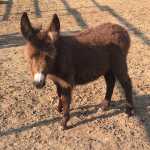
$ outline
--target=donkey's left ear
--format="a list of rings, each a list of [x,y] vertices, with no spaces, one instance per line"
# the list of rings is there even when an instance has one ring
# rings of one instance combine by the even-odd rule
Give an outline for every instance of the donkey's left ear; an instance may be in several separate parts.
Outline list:
[[[30,40],[29,41],[33,38],[34,34],[34,29],[31,24],[27,14],[28,13],[24,12],[21,18],[21,22],[20,23],[21,27],[21,31],[26,40]]]
[[[53,41],[56,41],[54,40],[58,39],[59,34],[60,30],[60,22],[58,17],[57,14],[54,14],[52,18],[51,24],[50,25],[48,29],[48,34]]]

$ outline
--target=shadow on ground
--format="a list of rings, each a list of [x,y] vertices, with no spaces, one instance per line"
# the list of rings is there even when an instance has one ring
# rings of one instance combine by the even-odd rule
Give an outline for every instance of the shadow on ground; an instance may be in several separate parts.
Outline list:
[[[16,32],[18,33],[14,33],[5,35],[0,35],[0,49],[5,48],[15,47],[23,45],[25,42],[23,38],[20,33]]]
[[[39,5],[39,0],[33,0],[34,4],[34,6],[36,17],[41,17],[41,13]]]
[[[123,109],[125,109],[124,102],[125,101],[112,101],[111,108],[113,111],[108,112],[101,115],[94,115],[94,118],[93,116],[89,119],[88,115],[89,116],[93,114],[96,114],[99,109],[99,105],[91,105],[81,106],[75,109],[71,110],[71,117],[75,116],[80,118],[80,116],[84,117],[86,119],[82,119],[76,123],[68,127],[71,128],[69,129],[77,127],[81,125],[86,124],[93,121],[108,118],[117,115],[124,112]],[[134,99],[135,106],[136,112],[135,116],[138,118],[140,124],[141,123],[142,123],[146,130],[149,138],[150,138],[150,103],[149,98],[150,100],[150,95],[143,95],[141,96],[135,96]],[[58,117],[49,118],[35,122],[31,123],[27,123],[27,125],[23,125],[19,127],[15,128],[11,128],[6,130],[7,131],[1,131],[0,133],[0,137],[5,136],[29,130],[33,128],[34,127],[38,127],[42,126],[56,123],[61,121],[61,117],[57,116]]]
[[[7,20],[10,14],[12,8],[13,0],[10,0],[6,1],[0,1],[0,4],[6,4],[5,10],[4,14],[2,18],[2,21]]]
[[[110,7],[106,5],[101,5],[95,0],[91,0],[100,11],[106,11],[114,17],[122,24],[128,28],[128,30],[132,32],[132,33],[143,41],[143,43],[149,46],[150,46],[150,39],[146,36],[145,35],[145,34],[133,25],[130,23],[124,18],[118,14],[115,10]]]
[[[129,31],[130,31],[141,40],[142,40],[143,43],[149,46],[150,46],[150,39],[141,31],[133,25],[130,23],[124,18],[118,14],[115,10],[110,7],[106,5],[101,5],[95,0],[91,0],[97,8],[101,11],[106,11],[111,15],[117,19],[120,23],[127,27]],[[19,46],[23,44],[24,43],[22,38],[19,33],[14,33],[12,34],[4,35],[0,35],[0,48],[7,48],[13,46]],[[89,26],[88,25],[82,16],[80,12],[76,9],[71,7],[67,1],[68,0],[61,0],[65,8],[69,13],[70,14],[74,17],[77,23],[81,28],[85,28]],[[12,0],[10,0],[8,4],[7,5],[5,13],[3,17],[4,20],[7,20],[11,10],[12,4]],[[41,13],[39,5],[39,2],[36,0],[34,0],[35,13],[37,17],[41,17]],[[8,42],[8,46],[7,44]]]
[[[17,32],[15,33],[13,33],[5,35],[0,35],[0,49],[5,48],[15,47],[24,45],[25,43],[25,41],[22,35],[20,34],[22,33]],[[69,35],[79,32],[79,30],[75,30],[77,31],[62,32],[61,34],[65,35]]]
[[[69,13],[69,14],[73,15],[73,16],[75,19],[78,25],[82,28],[84,28],[88,26],[84,19],[82,17],[80,12],[78,11],[76,10],[78,9],[71,8],[71,7],[67,1],[68,0],[61,0],[61,1],[63,4],[65,8]]]
[[[62,118],[60,117],[53,117],[55,118],[51,118],[39,121],[32,123],[28,123],[28,125],[24,125],[20,127],[16,128],[11,128],[5,131],[0,132],[0,136],[4,136],[4,135],[6,136],[11,134],[25,131],[34,128],[32,127],[37,127],[51,124],[55,124],[54,123],[59,121],[60,122]],[[94,114],[98,111],[99,105],[88,105],[86,106],[85,106],[77,108],[77,111],[70,113],[71,117],[76,116],[78,117],[83,116],[85,117],[90,115],[93,114]],[[116,115],[122,111],[117,110],[112,113],[110,113],[106,115],[97,116],[90,119],[86,119],[79,122],[69,127],[70,128],[76,127],[80,125],[85,124],[92,121],[100,119],[108,118],[114,115]]]
[[[10,15],[13,4],[13,0],[2,1],[0,0],[0,4],[5,4],[6,6],[5,5],[5,10],[1,20],[2,21],[8,20],[8,19]],[[35,13],[36,17],[41,17],[41,13],[40,9],[39,2],[38,0],[33,0],[34,10],[35,8]]]

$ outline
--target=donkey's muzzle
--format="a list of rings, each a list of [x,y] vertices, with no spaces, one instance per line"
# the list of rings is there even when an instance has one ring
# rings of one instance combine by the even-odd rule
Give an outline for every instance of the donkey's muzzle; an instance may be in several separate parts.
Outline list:
[[[33,83],[35,87],[39,89],[42,88],[45,84],[45,75],[44,74],[39,72],[40,73],[36,73],[34,76],[34,82]]]
[[[45,85],[45,81],[38,82],[34,81],[33,84],[37,89],[40,89],[44,87]]]

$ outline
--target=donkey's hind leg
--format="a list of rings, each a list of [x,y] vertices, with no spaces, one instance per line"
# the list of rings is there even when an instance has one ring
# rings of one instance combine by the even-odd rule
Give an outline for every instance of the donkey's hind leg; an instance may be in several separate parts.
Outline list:
[[[127,103],[126,106],[126,113],[130,116],[134,114],[134,110],[132,96],[132,86],[130,78],[127,72],[123,75],[119,74],[118,73],[117,77],[120,83],[124,90],[126,98]]]
[[[106,91],[105,98],[101,104],[101,109],[103,110],[107,110],[109,107],[111,100],[111,96],[112,98],[113,91],[115,84],[115,77],[113,73],[111,72],[113,71],[108,71],[104,76],[106,84]]]
[[[127,64],[125,59],[123,57],[119,59],[118,60],[120,61],[114,61],[115,64],[114,65],[113,72],[114,70],[115,75],[119,81],[125,93],[126,101],[127,101],[126,108],[126,112],[129,116],[133,115],[134,111],[134,109],[132,97],[132,84],[130,78],[128,74]],[[116,60],[118,59],[114,59]]]

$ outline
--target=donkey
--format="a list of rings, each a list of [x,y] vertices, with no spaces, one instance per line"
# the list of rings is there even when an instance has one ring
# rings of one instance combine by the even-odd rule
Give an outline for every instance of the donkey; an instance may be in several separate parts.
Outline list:
[[[102,110],[106,110],[110,104],[116,79],[119,81],[125,93],[127,103],[126,104],[126,113],[130,116],[133,114],[134,110],[132,98],[132,86],[130,78],[128,74],[127,61],[127,56],[130,45],[130,38],[127,31],[119,25],[110,23],[106,23],[93,28],[87,29],[81,32],[75,33],[71,35],[62,35],[60,32],[60,22],[57,13],[53,15],[49,27],[45,30],[33,27],[30,21],[26,12],[24,12],[21,18],[21,30],[22,34],[27,41],[25,51],[29,59],[29,63],[31,66],[31,70],[33,77],[33,83],[36,88],[40,88],[44,87],[45,83],[47,77],[54,81],[59,99],[58,110],[60,113],[63,112],[63,116],[62,123],[63,129],[68,129],[67,123],[70,117],[69,112],[71,100],[71,95],[73,88],[77,85],[85,84],[91,81],[96,80],[99,76],[103,75],[106,82],[106,92],[105,97],[100,106]]]

